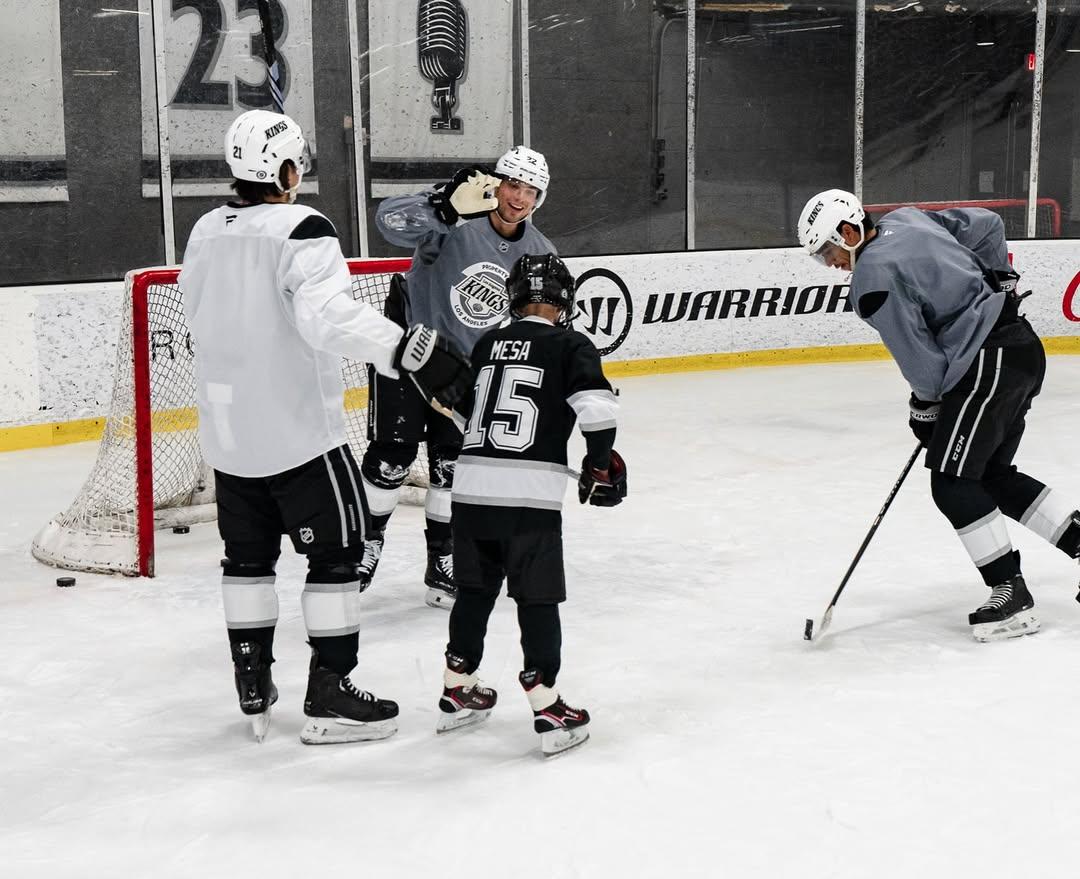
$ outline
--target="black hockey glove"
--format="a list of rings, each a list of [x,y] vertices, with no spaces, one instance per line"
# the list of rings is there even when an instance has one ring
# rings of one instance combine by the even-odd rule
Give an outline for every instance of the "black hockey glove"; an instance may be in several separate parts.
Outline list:
[[[617,451],[612,449],[608,470],[600,470],[590,466],[588,456],[584,457],[578,484],[579,501],[583,504],[587,501],[592,505],[608,507],[618,505],[627,494],[627,472],[625,463]]]
[[[449,226],[455,225],[459,218],[472,219],[487,215],[499,205],[494,193],[500,181],[492,175],[491,169],[480,165],[475,165],[458,170],[449,182],[437,185],[434,192],[427,197],[440,221]]]
[[[394,357],[394,367],[409,377],[432,407],[449,416],[454,405],[460,401],[473,385],[474,375],[469,359],[451,342],[432,329],[418,323],[405,332]]]
[[[914,435],[924,447],[928,447],[932,439],[937,418],[941,407],[939,402],[928,402],[920,399],[912,392],[909,402],[909,425]]]

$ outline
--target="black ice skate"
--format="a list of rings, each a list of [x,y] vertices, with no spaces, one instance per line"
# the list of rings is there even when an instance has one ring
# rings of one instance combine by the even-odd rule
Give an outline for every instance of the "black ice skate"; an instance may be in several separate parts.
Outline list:
[[[257,642],[239,642],[232,645],[232,656],[234,665],[235,683],[241,711],[251,718],[252,731],[256,741],[262,742],[270,726],[271,714],[271,706],[277,701],[278,691],[273,682],[269,663],[263,661],[261,656],[262,648]]]
[[[456,588],[453,581],[453,568],[452,545],[450,539],[428,546],[428,558],[424,581],[428,588],[425,601],[428,606],[450,610],[456,598]]]
[[[392,701],[377,698],[369,692],[357,688],[348,675],[343,675],[318,665],[318,652],[313,650],[304,710],[308,720],[299,737],[304,744],[329,744],[384,739],[397,732],[398,705]]]
[[[573,708],[567,705],[554,689],[543,685],[541,672],[528,669],[520,674],[519,679],[525,690],[534,714],[534,729],[540,736],[543,755],[549,757],[562,753],[585,742],[590,736],[587,728],[590,718],[586,710]]]
[[[364,542],[364,550],[362,559],[359,566],[360,580],[359,592],[363,592],[370,586],[382,554],[384,542],[384,531],[377,531],[367,536]]]
[[[1006,639],[1034,633],[1040,630],[1040,622],[1032,610],[1034,602],[1021,575],[1017,575],[1008,581],[993,588],[990,598],[981,606],[968,616],[975,640],[982,642]]]
[[[439,703],[440,712],[436,729],[436,733],[444,733],[474,725],[487,719],[497,700],[497,693],[494,689],[481,685],[476,673],[465,673],[465,659],[447,652],[447,667],[444,672],[444,688]]]

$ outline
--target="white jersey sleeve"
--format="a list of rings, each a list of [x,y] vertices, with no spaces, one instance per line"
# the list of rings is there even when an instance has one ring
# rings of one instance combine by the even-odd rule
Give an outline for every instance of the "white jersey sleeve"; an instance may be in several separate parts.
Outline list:
[[[283,247],[281,272],[285,293],[291,294],[296,328],[312,348],[372,364],[378,372],[392,378],[399,377],[393,366],[394,354],[403,334],[402,330],[367,304],[358,302],[351,296],[351,278],[332,225],[324,217],[314,216],[306,219],[293,231]]]

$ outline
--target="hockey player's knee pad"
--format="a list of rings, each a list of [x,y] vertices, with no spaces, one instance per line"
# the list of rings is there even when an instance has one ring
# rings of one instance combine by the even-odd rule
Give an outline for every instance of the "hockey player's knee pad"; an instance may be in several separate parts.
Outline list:
[[[993,512],[998,507],[993,499],[979,481],[942,473],[938,471],[931,471],[931,490],[933,499],[937,507],[956,529],[964,528]]]
[[[252,578],[275,577],[276,559],[260,561],[241,561],[230,558],[224,558],[221,563],[223,576]]]
[[[461,447],[448,445],[433,445],[428,448],[429,460],[429,478],[431,487],[438,489],[451,489],[453,484],[454,471]]]
[[[358,552],[351,548],[344,548],[330,552],[324,552],[317,555],[308,557],[308,573],[306,583],[316,583],[333,584],[350,583],[360,580],[360,563],[362,559],[362,549]]]
[[[398,488],[404,483],[410,468],[418,453],[418,443],[398,443],[383,441],[373,441],[367,448],[361,466],[361,474],[364,480],[376,487],[389,490]]]

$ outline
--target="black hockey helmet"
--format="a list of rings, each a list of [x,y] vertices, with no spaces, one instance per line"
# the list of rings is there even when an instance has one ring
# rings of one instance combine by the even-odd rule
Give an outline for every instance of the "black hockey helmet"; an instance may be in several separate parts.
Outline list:
[[[572,320],[575,302],[575,279],[563,261],[553,253],[539,255],[522,255],[512,267],[506,283],[511,317],[521,318],[520,310],[530,304],[539,303],[557,306],[562,308],[557,324],[561,326],[569,326]]]

